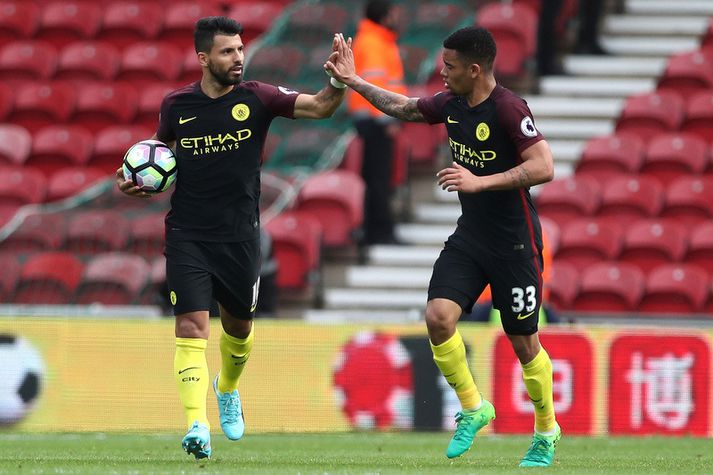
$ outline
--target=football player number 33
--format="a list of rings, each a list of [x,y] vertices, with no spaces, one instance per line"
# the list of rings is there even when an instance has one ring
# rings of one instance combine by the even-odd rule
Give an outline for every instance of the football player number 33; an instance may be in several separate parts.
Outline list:
[[[511,308],[513,312],[517,312],[518,313],[523,311],[528,312],[534,311],[537,303],[536,298],[536,287],[532,285],[525,288],[525,289],[518,287],[512,287],[512,294],[513,300]]]

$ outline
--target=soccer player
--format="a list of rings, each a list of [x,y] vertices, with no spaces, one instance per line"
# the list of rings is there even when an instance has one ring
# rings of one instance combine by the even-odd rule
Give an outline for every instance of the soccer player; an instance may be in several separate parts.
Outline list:
[[[253,320],[258,298],[260,258],[259,223],[260,171],[261,156],[269,125],[275,117],[320,119],[331,117],[344,98],[345,86],[334,79],[315,95],[301,94],[288,88],[243,80],[244,50],[239,22],[225,17],[205,17],[196,22],[194,37],[197,59],[202,67],[202,80],[170,92],[162,102],[158,129],[153,137],[174,147],[178,165],[178,177],[166,221],[167,280],[174,312],[176,341],[174,374],[189,429],[182,442],[183,448],[197,459],[211,457],[210,427],[206,414],[206,395],[209,385],[209,374],[205,354],[209,332],[209,309],[213,295],[219,304],[223,331],[220,336],[221,368],[212,385],[218,401],[221,429],[230,440],[239,440],[244,434],[243,411],[237,388],[239,379],[253,347]],[[121,168],[116,171],[118,188],[127,195],[147,197],[133,182],[125,180]],[[331,58],[339,64],[336,50],[341,44],[335,35]]]
[[[562,434],[554,414],[552,384],[552,363],[538,340],[538,314],[542,299],[542,246],[541,227],[528,188],[553,179],[553,160],[549,146],[536,127],[526,102],[497,83],[493,73],[496,45],[490,33],[482,28],[468,27],[453,32],[443,43],[443,77],[446,90],[431,97],[411,98],[376,87],[355,74],[349,41],[338,51],[339,63],[327,62],[325,67],[333,77],[354,90],[385,113],[402,120],[446,124],[453,163],[437,173],[438,183],[445,190],[458,193],[462,211],[455,231],[448,239],[434,266],[429,288],[425,318],[435,362],[459,398],[462,408],[456,416],[457,429],[446,450],[447,457],[454,458],[469,450],[477,432],[495,418],[494,406],[480,395],[468,366],[464,344],[456,325],[463,312],[469,312],[487,284],[491,286],[494,306],[500,310],[503,327],[522,366],[525,385],[535,410],[535,431],[532,443],[521,462],[520,466],[548,466],[552,464],[556,443]]]

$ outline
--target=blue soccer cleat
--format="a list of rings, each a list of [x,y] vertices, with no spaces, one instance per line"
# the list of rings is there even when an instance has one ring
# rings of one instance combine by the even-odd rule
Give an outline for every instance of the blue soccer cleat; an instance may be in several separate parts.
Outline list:
[[[221,393],[218,389],[218,375],[214,378],[213,387],[217,400],[219,412],[221,428],[228,439],[233,440],[239,440],[243,437],[245,426],[240,397],[237,389],[227,393]]]
[[[210,458],[212,451],[210,443],[210,432],[207,426],[197,421],[195,421],[182,440],[182,448],[189,454],[194,455],[196,459]]]

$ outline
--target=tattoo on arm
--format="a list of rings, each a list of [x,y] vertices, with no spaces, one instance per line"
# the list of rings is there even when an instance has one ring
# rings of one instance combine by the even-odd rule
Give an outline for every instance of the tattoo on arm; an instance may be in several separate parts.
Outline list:
[[[521,166],[516,167],[506,171],[505,174],[508,179],[514,188],[522,188],[530,186],[531,178],[529,172],[525,167]]]
[[[409,98],[400,94],[388,91],[368,83],[356,87],[356,91],[362,95],[372,104],[378,109],[391,116],[406,121],[425,121],[424,117],[418,109],[417,104],[418,98]]]

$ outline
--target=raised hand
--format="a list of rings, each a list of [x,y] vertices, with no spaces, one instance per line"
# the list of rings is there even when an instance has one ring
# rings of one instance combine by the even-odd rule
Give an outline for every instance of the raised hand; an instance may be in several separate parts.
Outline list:
[[[351,48],[352,42],[352,37],[345,40],[343,34],[339,33],[334,35],[333,44],[333,51],[324,66],[324,68],[327,74],[348,85],[350,80],[355,76],[355,70],[353,53]]]

